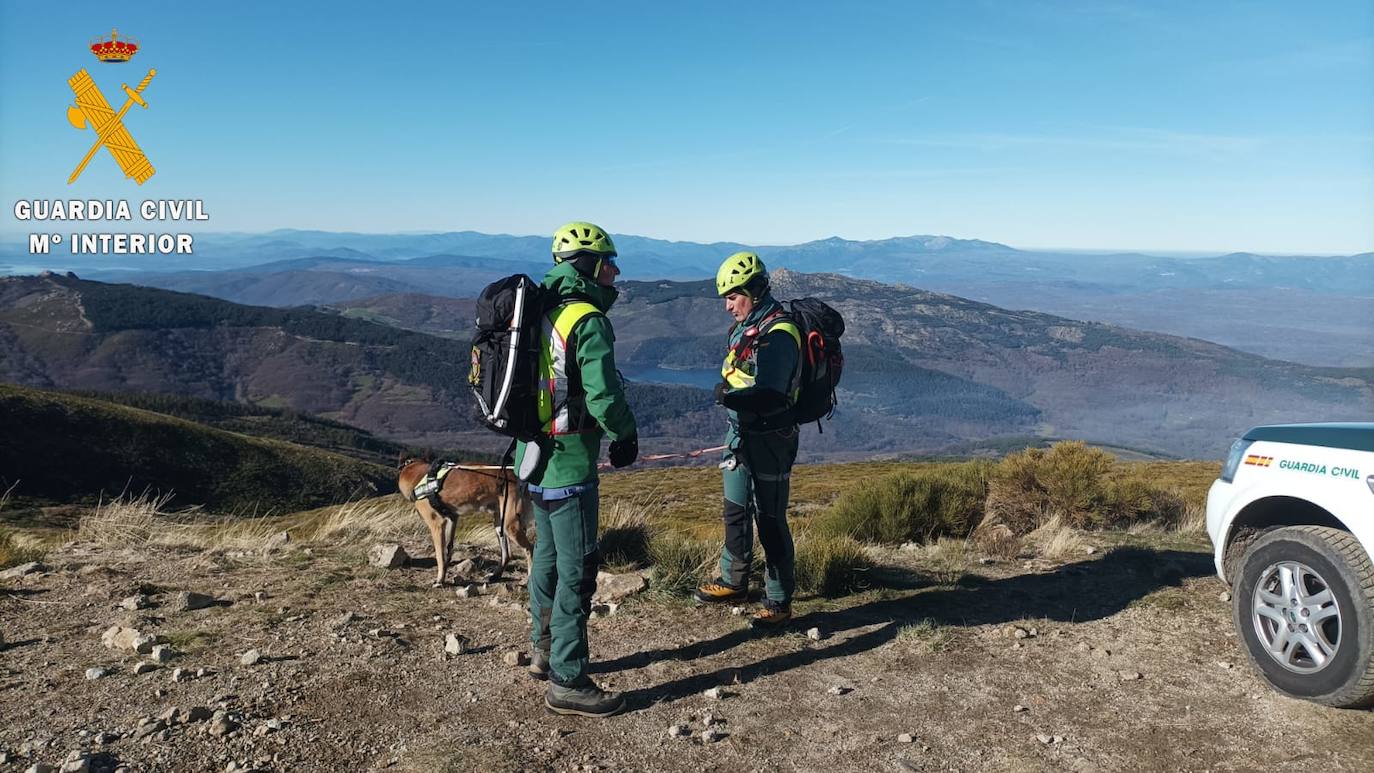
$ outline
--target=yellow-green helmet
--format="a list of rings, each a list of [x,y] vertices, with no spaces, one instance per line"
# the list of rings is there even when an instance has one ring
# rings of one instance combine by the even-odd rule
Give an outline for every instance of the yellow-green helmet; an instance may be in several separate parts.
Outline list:
[[[758,255],[752,252],[744,251],[733,254],[722,263],[716,275],[716,285],[719,296],[723,297],[733,292],[742,292],[757,300],[766,290],[768,278],[766,267]]]
[[[617,256],[617,252],[609,235],[600,227],[590,223],[578,221],[569,223],[559,228],[553,236],[552,253],[555,262],[559,263],[583,253],[590,253],[600,258]]]

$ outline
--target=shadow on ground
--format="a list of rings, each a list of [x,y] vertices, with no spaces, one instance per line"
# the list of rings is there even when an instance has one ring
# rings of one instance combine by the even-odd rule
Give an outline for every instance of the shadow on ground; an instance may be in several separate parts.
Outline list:
[[[949,626],[976,626],[1030,619],[1047,619],[1064,622],[1086,622],[1106,618],[1160,588],[1180,585],[1183,579],[1207,575],[1213,570],[1211,556],[1202,553],[1129,547],[1113,550],[1094,560],[1065,565],[1053,571],[992,580],[969,576],[961,579],[959,587],[939,587],[832,612],[813,612],[794,619],[792,629],[819,627],[833,638],[836,633],[878,625],[875,629],[830,644],[769,657],[753,663],[726,667],[627,693],[632,708],[641,709],[655,703],[677,700],[730,681],[748,682],[757,678],[828,660],[856,655],[892,641],[903,626],[926,620]],[[591,672],[602,673],[642,667],[661,660],[691,660],[723,653],[758,635],[746,629],[677,648],[647,651],[609,661],[591,664]]]

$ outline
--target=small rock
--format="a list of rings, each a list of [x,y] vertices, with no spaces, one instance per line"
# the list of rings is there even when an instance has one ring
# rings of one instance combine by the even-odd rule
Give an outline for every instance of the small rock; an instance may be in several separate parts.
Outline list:
[[[813,641],[820,641],[823,637],[821,630],[818,627],[814,627],[807,630],[806,633],[807,638]]]
[[[459,587],[455,591],[456,597],[466,599],[478,596],[480,592],[477,586],[474,584],[469,583]]]
[[[60,769],[64,773],[90,773],[92,760],[90,753],[85,751],[78,750],[74,750],[67,755]]]
[[[702,731],[700,737],[704,743],[711,744],[719,741],[724,737],[724,733],[715,727],[709,727]]]
[[[167,728],[166,723],[159,719],[153,719],[146,723],[140,724],[135,733],[135,738],[140,739],[144,739]]]
[[[46,568],[41,562],[35,561],[22,564],[0,571],[0,580],[15,579],[46,570]]]
[[[604,572],[599,572],[597,578],[597,589],[593,598],[598,601],[618,601],[645,590],[648,586],[648,581],[643,575],[635,572],[620,574],[611,574]]]
[[[135,643],[139,636],[137,630],[114,624],[101,635],[101,643],[107,648],[117,650],[134,650]]]
[[[151,652],[151,657],[154,662],[159,663],[166,663],[170,661],[175,654],[171,647],[164,645],[155,645]]]
[[[897,741],[900,743],[913,743],[915,739],[913,735],[909,733],[903,733],[897,736]]]
[[[594,602],[590,609],[591,616],[598,618],[603,618],[609,616],[611,613],[611,607],[608,603],[600,602]]]
[[[374,544],[368,554],[369,565],[387,569],[395,569],[404,566],[409,561],[409,556],[401,545],[394,543]]]
[[[995,563],[996,559],[989,557],[984,556],[978,558],[978,564],[986,566]]]
[[[1093,555],[1097,553],[1098,549],[1093,546],[1087,546],[1085,549],[1085,553],[1089,555]]]
[[[456,656],[466,654],[468,643],[464,637],[451,633],[446,635],[444,645],[444,651],[449,655]]]
[[[510,651],[504,654],[503,660],[507,666],[516,667],[528,665],[529,661],[528,655],[522,651]]]
[[[191,723],[203,722],[212,718],[213,713],[208,707],[200,706],[190,707],[185,716],[185,721]]]
[[[746,608],[741,606],[736,606],[731,608],[730,613],[734,616],[742,616],[746,612]]]
[[[35,763],[26,769],[25,773],[54,773],[55,769],[51,766],[43,763]]]
[[[1081,653],[1088,653],[1093,649],[1090,645],[1085,642],[1079,642],[1074,645],[1074,651]]]
[[[106,731],[101,731],[94,736],[94,742],[100,745],[107,745],[118,740],[121,736],[118,734]]]
[[[1141,680],[1144,676],[1139,672],[1134,671],[1130,672],[1124,672],[1120,674],[1123,681],[1132,681]]]
[[[1106,648],[1096,648],[1091,651],[1092,656],[1099,659],[1105,659],[1111,656],[1111,651]]]
[[[208,595],[187,591],[183,591],[178,593],[173,602],[173,609],[179,611],[192,611],[207,608],[216,605],[217,601],[214,597]]]
[[[213,714],[206,732],[214,736],[221,737],[231,734],[239,728],[239,724],[230,717],[226,711],[218,711]]]
[[[476,562],[472,559],[465,559],[454,566],[453,571],[459,576],[465,576],[473,574],[476,570]]]
[[[144,661],[140,661],[133,669],[133,673],[137,675],[145,674],[156,670],[158,668],[155,664]]]
[[[182,668],[176,668],[172,670],[171,678],[173,682],[181,682],[189,678],[186,670]]]
[[[852,691],[852,688],[844,686],[832,686],[827,691],[828,694],[836,696],[842,696]]]
[[[1229,662],[1222,661],[1217,663],[1218,666],[1223,669],[1229,670],[1233,668],[1233,664]]]
[[[722,700],[732,695],[720,687],[713,687],[704,691],[704,696],[709,699],[714,700]]]
[[[332,624],[335,627],[339,627],[347,625],[359,619],[359,617],[354,611],[348,611],[334,620]]]
[[[1027,629],[1017,625],[1012,625],[1004,629],[1007,636],[1017,639],[1024,639],[1029,638],[1030,634]]]
[[[283,530],[273,535],[266,540],[262,549],[264,554],[282,549],[288,546],[291,540],[288,531]]]
[[[1019,704],[1015,704],[1012,709],[1014,713],[1020,713],[1028,711],[1028,709],[1026,706]]]
[[[691,731],[688,725],[680,723],[669,726],[668,731],[668,736],[675,738],[682,738],[690,735]]]
[[[1055,735],[1051,737],[1051,744],[1056,745],[1061,744],[1065,739],[1061,736]]]
[[[242,654],[240,658],[241,665],[248,666],[252,666],[257,664],[262,661],[262,653],[257,649],[250,649],[250,650]]]
[[[165,710],[162,714],[158,715],[158,719],[162,720],[170,726],[178,724],[184,720],[183,713],[180,708],[173,706]]]
[[[1044,745],[1051,745],[1054,741],[1054,737],[1050,735],[1046,734],[1037,734],[1035,737],[1037,741],[1038,741]]]
[[[93,667],[87,669],[85,672],[85,678],[88,680],[95,680],[103,678],[109,674],[109,670],[102,667]]]
[[[121,608],[132,611],[148,608],[151,604],[148,596],[142,593],[124,598],[119,604]]]
[[[1230,602],[1232,598],[1231,592],[1227,591],[1222,591],[1218,597],[1220,602]]]

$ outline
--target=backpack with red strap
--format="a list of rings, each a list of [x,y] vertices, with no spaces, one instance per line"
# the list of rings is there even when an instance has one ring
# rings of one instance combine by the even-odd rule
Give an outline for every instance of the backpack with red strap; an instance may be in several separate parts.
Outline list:
[[[736,358],[747,358],[757,338],[769,332],[778,321],[789,319],[797,326],[800,337],[800,362],[797,397],[792,410],[792,418],[798,425],[816,421],[820,430],[820,420],[830,418],[837,403],[836,388],[842,375],[844,362],[840,339],[844,331],[844,321],[839,312],[817,298],[803,298],[783,303],[787,311],[775,312],[747,331],[735,347]]]
[[[840,340],[845,328],[844,319],[838,311],[818,299],[802,298],[788,302],[789,315],[801,333],[801,349],[800,388],[793,410],[795,421],[800,424],[816,421],[820,430],[820,420],[831,416],[837,403],[836,389],[843,372],[844,360]]]

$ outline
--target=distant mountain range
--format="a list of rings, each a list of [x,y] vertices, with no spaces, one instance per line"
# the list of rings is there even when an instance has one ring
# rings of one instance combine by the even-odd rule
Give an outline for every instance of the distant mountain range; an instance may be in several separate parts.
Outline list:
[[[1134,253],[1090,253],[1021,250],[995,242],[939,236],[913,236],[867,241],[832,238],[788,246],[680,242],[616,235],[625,279],[697,279],[712,276],[721,258],[740,249],[758,250],[771,268],[845,275],[951,293],[1008,308],[1022,308],[1217,341],[1256,354],[1318,365],[1371,366],[1374,360],[1374,252],[1348,256],[1270,256],[1242,253],[1195,258],[1165,257]],[[540,276],[548,264],[548,238],[461,232],[421,234],[366,234],[284,230],[263,234],[209,234],[197,236],[195,256],[148,259],[113,255],[72,266],[69,257],[54,255],[48,268],[74,268],[85,278],[136,283],[210,295],[241,303],[278,306],[335,304],[397,292],[472,298],[491,279],[517,272]],[[24,245],[0,242],[0,273],[36,268]]]
[[[1255,423],[1366,418],[1373,404],[1370,371],[1308,367],[1247,354],[1210,343],[992,306],[963,298],[851,278],[778,270],[773,277],[780,297],[817,296],[845,314],[847,364],[839,411],[820,436],[809,428],[803,457],[812,460],[936,452],[1029,437],[1072,437],[1170,455],[1216,458],[1236,434]],[[360,427],[381,437],[415,445],[495,450],[504,443],[475,424],[466,387],[468,304],[416,293],[392,294],[320,309],[255,307],[159,289],[48,276],[0,279],[0,380],[37,387],[176,394],[291,409]],[[611,316],[617,331],[617,353],[641,427],[646,452],[700,447],[717,441],[723,420],[704,387],[714,382],[728,321],[709,281],[626,282]]]

